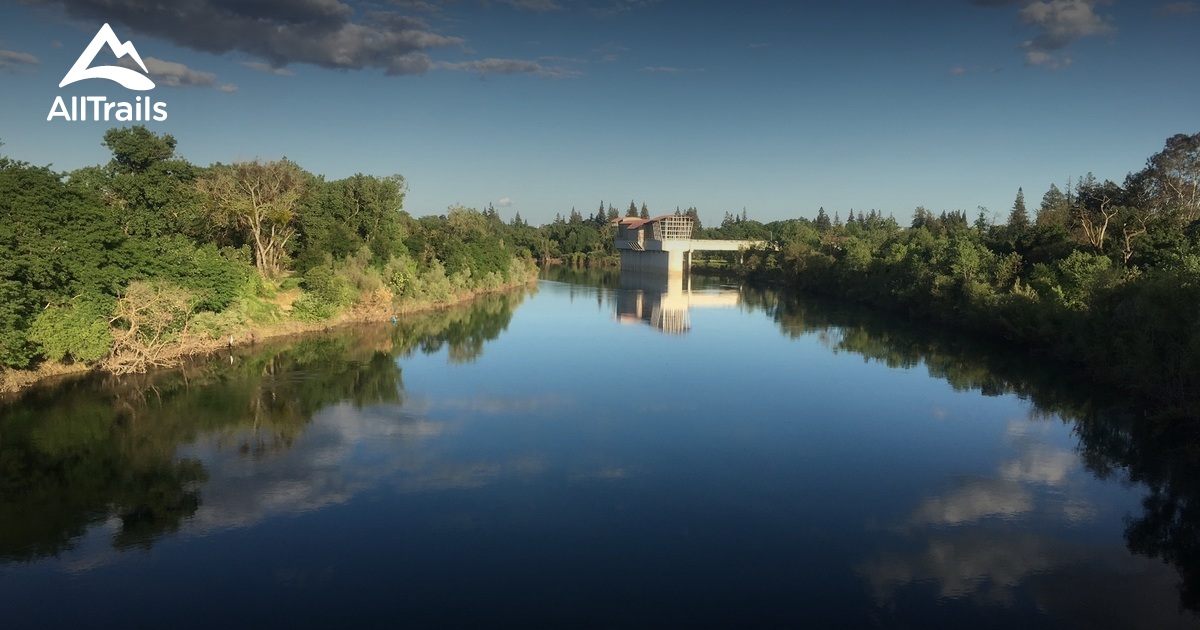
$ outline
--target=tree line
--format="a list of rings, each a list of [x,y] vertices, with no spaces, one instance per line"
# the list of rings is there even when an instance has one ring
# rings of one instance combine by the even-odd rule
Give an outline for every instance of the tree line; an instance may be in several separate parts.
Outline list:
[[[830,220],[822,209],[815,220],[799,219],[765,224],[769,244],[747,253],[742,271],[752,279],[850,299],[1029,347],[1085,366],[1094,377],[1150,397],[1159,412],[1197,417],[1200,407],[1200,245],[1200,134],[1169,137],[1163,149],[1149,158],[1144,169],[1128,175],[1121,184],[1087,175],[1061,188],[1052,184],[1031,214],[1020,188],[1005,224],[993,224],[982,210],[973,221],[962,211],[934,213],[918,207],[908,227],[875,211]]]
[[[289,320],[326,321],[356,308],[388,313],[529,281],[536,272],[527,252],[492,227],[497,220],[471,208],[453,207],[441,216],[414,218],[402,209],[406,188],[403,177],[353,176],[331,182],[286,159],[196,166],[177,154],[175,138],[137,126],[108,130],[102,142],[113,154],[108,163],[63,173],[0,155],[0,369],[27,368],[54,362],[101,364],[115,372],[136,371],[169,361],[174,351],[189,341],[217,339],[253,327]]]

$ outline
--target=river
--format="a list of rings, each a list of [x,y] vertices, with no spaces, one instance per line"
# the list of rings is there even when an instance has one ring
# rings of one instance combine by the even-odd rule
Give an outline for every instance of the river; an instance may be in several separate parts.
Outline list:
[[[466,307],[242,349],[174,370],[123,378],[92,376],[34,390],[0,410],[0,610],[6,627],[96,626],[675,627],[1196,627],[1200,592],[1200,473],[1194,446],[1141,421],[1137,407],[1038,358],[842,305],[698,278],[678,283],[558,269],[528,291],[485,297]]]

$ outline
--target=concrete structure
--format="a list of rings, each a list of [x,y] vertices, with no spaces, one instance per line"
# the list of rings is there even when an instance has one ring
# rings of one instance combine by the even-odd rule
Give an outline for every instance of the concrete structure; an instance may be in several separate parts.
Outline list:
[[[650,219],[626,217],[613,221],[616,228],[615,245],[621,256],[621,268],[623,272],[666,274],[681,273],[691,265],[692,251],[737,251],[757,243],[753,241],[714,240],[691,239],[693,221],[691,217],[676,215],[664,215]]]
[[[648,325],[660,331],[670,334],[685,334],[691,329],[690,310],[694,308],[734,308],[740,304],[740,293],[736,290],[721,289],[691,290],[690,276],[685,280],[683,274],[643,274],[634,272],[622,271],[614,305],[616,319],[622,323]]]

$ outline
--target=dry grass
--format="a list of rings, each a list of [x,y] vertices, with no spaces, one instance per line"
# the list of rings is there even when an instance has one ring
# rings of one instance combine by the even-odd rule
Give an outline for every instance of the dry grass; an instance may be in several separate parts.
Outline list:
[[[93,369],[85,364],[66,364],[51,362],[42,365],[32,370],[16,370],[6,369],[0,370],[0,394],[11,394],[16,393],[36,383],[59,377],[82,374]]]

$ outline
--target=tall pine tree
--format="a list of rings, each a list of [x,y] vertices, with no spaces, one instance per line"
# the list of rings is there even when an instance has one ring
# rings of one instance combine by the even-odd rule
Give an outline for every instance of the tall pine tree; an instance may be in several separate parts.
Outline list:
[[[1022,231],[1029,227],[1029,221],[1024,198],[1023,189],[1019,188],[1013,207],[1008,219],[1008,227]]]
[[[814,227],[820,232],[826,232],[831,228],[832,224],[830,219],[823,207],[820,207],[814,222]]]

